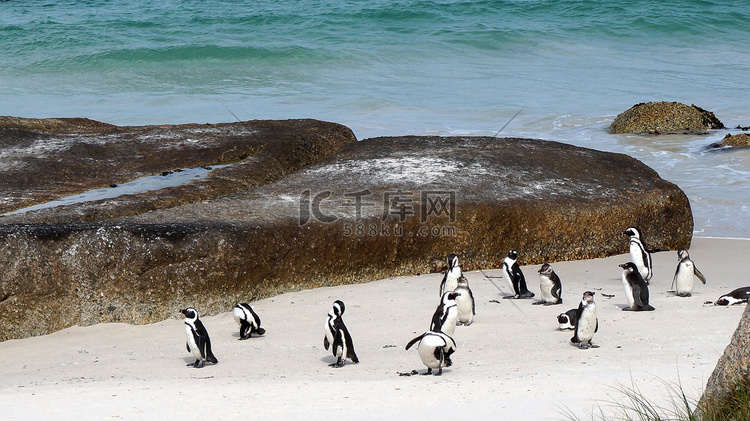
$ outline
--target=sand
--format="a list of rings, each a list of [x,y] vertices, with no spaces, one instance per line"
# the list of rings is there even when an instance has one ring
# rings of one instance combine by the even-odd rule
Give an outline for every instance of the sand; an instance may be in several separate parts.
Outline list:
[[[252,303],[267,331],[265,336],[241,341],[231,312],[201,318],[210,333],[218,364],[199,369],[185,367],[192,359],[186,350],[183,317],[177,312],[172,319],[149,325],[104,324],[71,328],[45,336],[0,342],[4,363],[0,371],[0,419],[175,419],[180,416],[201,419],[323,419],[335,414],[344,419],[411,419],[420,415],[438,419],[470,413],[477,419],[567,419],[563,412],[571,411],[585,420],[622,397],[617,390],[635,383],[642,393],[659,405],[670,406],[669,385],[681,384],[688,396],[697,399],[735,329],[745,306],[721,307],[704,304],[737,287],[750,285],[744,264],[750,254],[749,240],[694,239],[690,255],[709,282],[705,285],[697,283],[692,297],[680,298],[669,292],[677,260],[675,251],[655,254],[651,296],[654,312],[622,312],[625,301],[618,264],[629,260],[627,256],[552,264],[563,283],[563,305],[535,306],[532,300],[502,300],[510,291],[499,269],[466,273],[478,305],[474,325],[457,327],[453,336],[458,345],[453,367],[445,369],[442,376],[399,376],[398,372],[425,371],[415,349],[403,350],[408,341],[426,330],[437,304],[441,274],[398,277],[369,283],[294,292]],[[576,307],[584,290],[594,290],[600,328],[593,341],[601,348],[582,350],[570,344],[571,331],[558,331],[557,314]],[[323,349],[323,326],[332,302],[339,298],[346,303],[345,319],[361,362],[338,369],[329,367],[335,359]],[[537,265],[522,266],[531,290],[539,294]]]

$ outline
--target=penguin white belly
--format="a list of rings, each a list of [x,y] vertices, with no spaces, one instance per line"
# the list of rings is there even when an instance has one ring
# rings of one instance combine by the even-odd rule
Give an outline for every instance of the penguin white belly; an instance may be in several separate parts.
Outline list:
[[[458,311],[457,306],[452,306],[448,309],[448,313],[445,321],[442,326],[441,331],[451,337],[455,331],[456,324],[458,319]]]
[[[649,280],[649,272],[646,261],[644,261],[644,251],[641,245],[634,241],[630,241],[630,250],[631,262],[635,263],[640,273],[645,280]]]
[[[456,297],[457,314],[457,318],[458,322],[465,323],[471,323],[473,320],[473,301],[469,295],[468,291],[462,292],[460,296]]]
[[[233,313],[233,317],[237,324],[241,324],[242,319],[243,320],[247,320],[248,318],[246,313],[241,308],[235,307],[234,306]]]
[[[201,352],[198,345],[195,340],[192,329],[189,325],[185,325],[187,343],[191,353],[196,359],[201,360],[203,359]]]
[[[582,342],[586,342],[592,339],[596,329],[597,321],[596,315],[591,304],[583,309],[583,311],[578,321],[578,339]]]
[[[460,277],[461,273],[460,269],[455,267],[449,271],[446,277],[445,287],[443,292],[447,292],[454,291],[458,284],[458,278]]]
[[[694,267],[692,262],[684,262],[680,264],[675,279],[675,286],[676,294],[681,296],[691,294],[694,286]]]
[[[552,291],[554,284],[551,279],[547,276],[542,275],[540,278],[540,282],[541,300],[547,303],[553,303],[558,300],[553,296]]]
[[[446,344],[444,339],[436,335],[425,335],[420,342],[418,349],[418,353],[422,362],[429,368],[434,369],[439,369],[443,362],[435,356],[435,350],[439,348],[443,348]]]
[[[512,276],[510,272],[511,265],[506,261],[503,265],[503,276],[505,279],[510,289],[511,294],[515,294],[515,288],[514,288]]]
[[[634,306],[635,300],[634,302],[633,292],[631,287],[627,279],[625,274],[622,275],[622,280],[625,292],[626,297],[628,302],[628,307],[632,308]]]

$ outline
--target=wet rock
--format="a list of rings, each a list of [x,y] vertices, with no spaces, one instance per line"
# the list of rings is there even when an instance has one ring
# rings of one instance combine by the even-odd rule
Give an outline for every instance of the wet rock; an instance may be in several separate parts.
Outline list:
[[[675,102],[651,102],[637,104],[616,117],[610,126],[610,131],[615,134],[625,133],[646,134],[691,133],[702,132],[711,129],[725,128],[723,124],[712,113],[694,105],[687,105]]]
[[[145,176],[171,173],[178,169],[233,163],[233,165],[215,170],[204,179],[184,185],[156,191],[0,218],[0,223],[15,223],[95,221],[167,208],[224,195],[274,181],[333,152],[346,143],[357,141],[352,131],[342,125],[312,120],[257,121],[217,124],[199,124],[144,126],[116,126],[85,119],[28,119],[0,116],[0,214],[13,210],[93,189],[110,187]]]
[[[335,154],[272,183],[211,199],[97,223],[48,223],[0,225],[0,340],[46,333],[72,325],[114,321],[144,324],[176,316],[178,309],[191,305],[208,315],[230,310],[237,301],[252,301],[290,290],[368,281],[400,275],[435,272],[451,251],[460,255],[463,270],[498,267],[510,248],[518,250],[520,264],[598,257],[627,252],[627,243],[619,232],[630,225],[638,225],[648,237],[650,247],[689,248],[693,225],[688,199],[678,187],[660,178],[656,172],[631,157],[540,140],[479,137],[401,137],[381,138],[346,144]]]
[[[726,147],[750,147],[750,134],[744,133],[733,135],[728,133],[722,140],[711,145],[711,147],[717,148]]]

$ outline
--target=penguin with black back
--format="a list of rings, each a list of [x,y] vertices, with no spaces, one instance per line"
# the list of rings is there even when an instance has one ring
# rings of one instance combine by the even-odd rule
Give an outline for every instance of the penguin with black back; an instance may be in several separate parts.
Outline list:
[[[187,341],[187,351],[191,353],[196,359],[196,361],[186,366],[197,368],[203,368],[207,361],[217,365],[218,361],[212,352],[210,339],[207,331],[200,319],[197,312],[194,308],[188,308],[180,311],[185,317],[185,326]]]
[[[530,292],[527,287],[525,278],[517,262],[518,254],[515,250],[510,250],[507,257],[504,259],[503,268],[506,280],[514,294],[510,296],[504,296],[503,299],[521,299],[534,297],[534,293]]]
[[[642,311],[652,311],[655,309],[649,303],[649,291],[648,286],[635,263],[631,262],[619,265],[623,269],[622,274],[622,281],[628,302],[628,307],[623,308],[623,310]]]
[[[353,341],[351,336],[343,321],[342,317],[345,310],[345,304],[340,300],[336,300],[329,312],[325,327],[324,347],[327,351],[330,347],[333,356],[337,357],[337,361],[329,366],[339,368],[344,367],[347,357],[353,362],[358,364],[359,360],[354,349]]]
[[[440,297],[442,297],[444,293],[452,291],[456,288],[458,280],[462,275],[462,271],[460,267],[458,262],[458,258],[456,254],[450,253],[446,260],[448,265],[448,269],[447,269],[441,282],[440,289]]]

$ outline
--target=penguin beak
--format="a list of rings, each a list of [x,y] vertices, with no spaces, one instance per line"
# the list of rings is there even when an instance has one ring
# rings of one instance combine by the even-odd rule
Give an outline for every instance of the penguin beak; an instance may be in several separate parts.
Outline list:
[[[627,264],[621,264],[619,265],[618,266],[624,269],[626,268]]]

